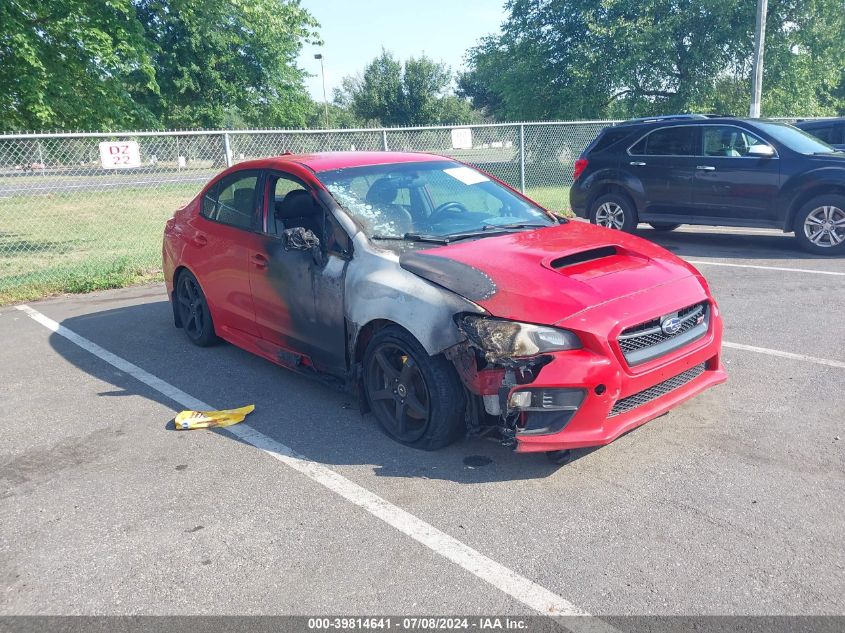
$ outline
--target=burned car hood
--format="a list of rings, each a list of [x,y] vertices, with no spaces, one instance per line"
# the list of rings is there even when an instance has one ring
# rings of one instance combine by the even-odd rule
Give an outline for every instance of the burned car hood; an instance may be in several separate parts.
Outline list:
[[[417,275],[467,298],[497,317],[536,323],[553,324],[590,307],[697,274],[690,265],[657,245],[632,235],[573,221],[557,226],[467,241],[402,254],[399,259],[400,266]]]

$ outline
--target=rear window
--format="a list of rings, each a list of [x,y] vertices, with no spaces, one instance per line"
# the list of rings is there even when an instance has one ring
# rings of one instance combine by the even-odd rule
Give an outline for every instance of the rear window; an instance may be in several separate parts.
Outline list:
[[[621,140],[625,138],[630,134],[630,130],[610,127],[604,130],[587,150],[585,153],[596,153],[604,151],[617,143]]]

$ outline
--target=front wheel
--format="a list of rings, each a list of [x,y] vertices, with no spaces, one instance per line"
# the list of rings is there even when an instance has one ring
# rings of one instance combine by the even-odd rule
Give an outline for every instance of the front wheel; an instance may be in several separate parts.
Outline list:
[[[453,366],[443,355],[431,357],[412,336],[399,327],[389,326],[377,332],[367,347],[364,359],[364,387],[371,410],[385,433],[402,444],[424,450],[434,450],[444,447],[458,439],[466,430],[464,415],[466,408],[462,386]]]
[[[845,253],[845,196],[836,194],[818,196],[805,203],[797,213],[794,226],[795,236],[801,247],[811,253],[825,255],[840,255]]]
[[[608,228],[631,233],[635,230],[638,222],[636,209],[632,201],[626,196],[614,193],[602,196],[593,202],[590,214],[590,221],[594,224]]]

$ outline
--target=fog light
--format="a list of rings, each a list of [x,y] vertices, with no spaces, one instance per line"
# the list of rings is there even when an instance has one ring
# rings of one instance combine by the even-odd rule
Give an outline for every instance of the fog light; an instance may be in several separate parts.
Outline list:
[[[576,388],[532,388],[521,389],[512,393],[508,402],[508,408],[533,411],[564,410],[578,410],[585,396],[585,390]]]
[[[524,409],[530,407],[532,402],[532,393],[529,391],[516,391],[511,394],[509,401],[509,408],[518,409]]]

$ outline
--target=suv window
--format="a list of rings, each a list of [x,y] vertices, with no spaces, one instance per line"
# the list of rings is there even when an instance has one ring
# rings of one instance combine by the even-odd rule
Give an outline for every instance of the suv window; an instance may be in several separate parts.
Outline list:
[[[652,155],[657,156],[662,155],[691,156],[695,154],[695,142],[696,126],[676,126],[655,130],[639,141],[629,150],[632,155]]]
[[[834,143],[838,142],[836,138],[835,127],[832,125],[821,126],[805,127],[804,130],[823,141],[830,143]]]
[[[616,128],[606,128],[603,132],[596,140],[593,146],[584,153],[595,153],[603,151],[629,135],[630,134],[630,130]]]
[[[702,155],[714,157],[743,157],[748,155],[749,148],[754,145],[767,144],[763,140],[747,131],[734,126],[702,126]]]
[[[244,170],[229,175],[220,180],[215,186],[211,188],[204,198],[201,213],[206,218],[240,228],[247,229],[252,229],[254,225],[256,188],[259,172],[254,170]]]

